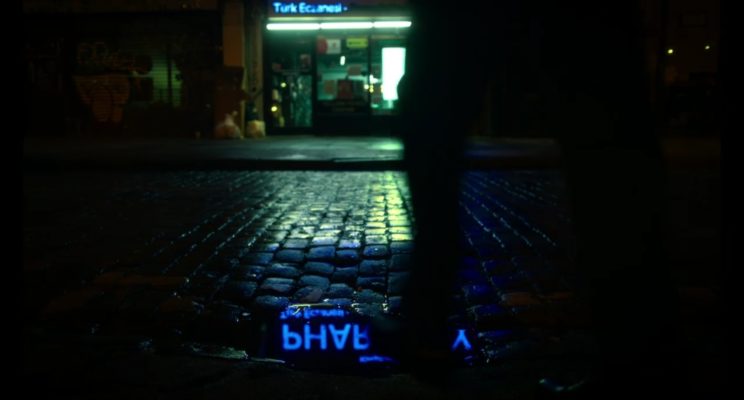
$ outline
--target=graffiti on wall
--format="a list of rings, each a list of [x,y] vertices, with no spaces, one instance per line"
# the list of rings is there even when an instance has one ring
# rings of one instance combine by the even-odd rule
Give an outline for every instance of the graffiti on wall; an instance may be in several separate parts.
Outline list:
[[[129,77],[121,74],[110,74],[106,75],[86,76],[78,76],[74,77],[75,85],[77,92],[83,103],[89,107],[95,120],[99,122],[110,122],[117,123],[121,122],[123,113],[123,108],[129,99],[130,95],[130,86]]]
[[[152,69],[152,61],[150,57],[145,55],[137,56],[127,52],[112,51],[104,41],[95,41],[78,43],[76,57],[78,74],[74,76],[75,88],[83,104],[88,106],[97,122],[106,122],[119,123],[122,119],[124,107],[130,99],[142,100],[148,98],[144,93],[152,90],[152,79],[141,77]]]

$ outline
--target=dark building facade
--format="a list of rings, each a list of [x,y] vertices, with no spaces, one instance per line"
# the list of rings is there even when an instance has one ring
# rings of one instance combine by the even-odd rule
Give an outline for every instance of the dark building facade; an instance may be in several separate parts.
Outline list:
[[[25,53],[27,70],[26,85],[27,106],[31,112],[41,111],[47,117],[30,120],[29,133],[49,135],[122,135],[133,136],[154,135],[161,136],[178,135],[194,126],[207,128],[212,126],[215,72],[220,63],[221,26],[217,2],[184,2],[24,2]]]
[[[198,132],[206,138],[227,113],[236,113],[238,125],[244,133],[246,120],[264,121],[268,134],[387,133],[398,112],[397,85],[406,63],[407,36],[412,27],[408,0],[273,1],[269,0],[172,0],[142,1],[24,0],[24,31],[25,93],[29,134],[54,135],[191,136]],[[720,1],[683,0],[640,0],[651,98],[661,131],[676,135],[715,135],[717,117]],[[515,34],[508,53],[512,59],[489,66],[490,75],[480,99],[452,99],[469,102],[482,111],[477,125],[468,134],[505,137],[550,136],[544,120],[545,101],[539,82],[540,71],[539,36],[529,19],[510,19],[502,16],[494,34]],[[452,73],[466,75],[472,60],[462,60],[462,69]]]

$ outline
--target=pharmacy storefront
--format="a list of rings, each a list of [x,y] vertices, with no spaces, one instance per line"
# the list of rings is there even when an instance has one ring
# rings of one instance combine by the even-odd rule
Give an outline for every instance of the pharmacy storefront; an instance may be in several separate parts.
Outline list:
[[[406,36],[411,26],[411,20],[404,1],[372,1],[348,0],[340,2],[319,1],[291,2],[270,1],[264,35],[264,90],[267,127],[270,133],[359,134],[389,133],[390,126],[398,111],[398,98],[397,87],[405,69],[406,55]]]

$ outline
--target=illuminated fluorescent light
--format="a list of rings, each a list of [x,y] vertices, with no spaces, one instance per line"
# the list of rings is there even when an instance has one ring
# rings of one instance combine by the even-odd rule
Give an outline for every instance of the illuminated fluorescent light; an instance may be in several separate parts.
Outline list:
[[[270,23],[266,25],[268,30],[316,30],[320,29],[321,24],[315,23]]]
[[[407,28],[411,26],[411,21],[378,21],[373,23],[374,28]]]
[[[372,22],[330,22],[326,23],[320,23],[320,30],[345,29],[370,29],[374,26]]]
[[[411,26],[411,21],[377,21],[375,22],[367,21],[361,22],[336,22],[314,23],[269,23],[266,25],[267,29],[275,31],[279,30],[283,30],[287,31],[292,30],[329,30],[352,29],[393,28],[407,28]]]

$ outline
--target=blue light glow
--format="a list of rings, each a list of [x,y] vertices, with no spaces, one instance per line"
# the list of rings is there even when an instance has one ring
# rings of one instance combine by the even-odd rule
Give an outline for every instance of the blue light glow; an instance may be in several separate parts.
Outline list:
[[[280,313],[279,317],[281,320],[292,319],[304,319],[309,320],[315,318],[343,318],[347,316],[347,311],[339,308],[316,308],[297,306],[291,306]]]
[[[305,324],[301,333],[292,331],[289,325],[285,323],[282,326],[282,346],[285,351],[295,351],[300,349],[311,350],[314,348],[321,350],[328,350],[328,337],[330,334],[335,350],[346,350],[349,346],[349,337],[350,333],[352,337],[351,344],[353,350],[360,351],[369,349],[370,345],[370,340],[367,327],[362,328],[357,324],[345,323],[342,328],[338,328],[333,324],[319,324],[316,331],[310,324]]]
[[[304,328],[305,350],[310,350],[312,347],[312,340],[318,340],[319,346],[321,350],[327,350],[326,329],[326,325],[320,325],[318,334],[312,334],[310,325],[305,325]]]
[[[355,350],[367,350],[370,346],[370,342],[368,334],[368,328],[366,328],[360,332],[358,325],[355,324],[353,325],[354,333],[353,337],[354,341],[353,345]]]
[[[363,355],[359,356],[359,364],[378,363],[387,363],[396,362],[393,358],[385,356],[375,355]]]
[[[458,335],[455,341],[452,346],[452,351],[455,351],[461,344],[464,348],[464,350],[468,351],[472,349],[472,347],[467,338],[465,333],[465,329],[459,329],[458,331]]]
[[[341,3],[325,4],[310,4],[303,2],[296,3],[294,2],[273,2],[272,5],[274,12],[278,14],[339,14],[348,11],[348,7]]]
[[[335,328],[331,323],[329,326],[333,340],[336,349],[343,349],[348,338],[350,332],[351,326],[350,324],[345,324],[343,329],[339,330],[333,329]]]

